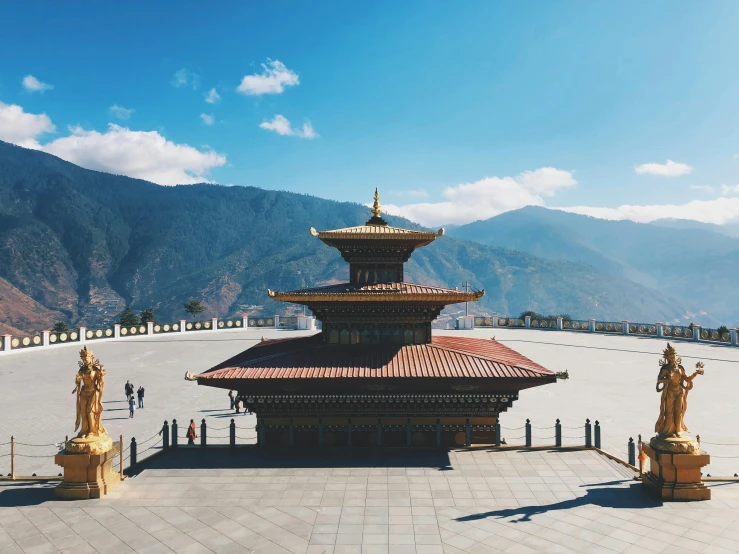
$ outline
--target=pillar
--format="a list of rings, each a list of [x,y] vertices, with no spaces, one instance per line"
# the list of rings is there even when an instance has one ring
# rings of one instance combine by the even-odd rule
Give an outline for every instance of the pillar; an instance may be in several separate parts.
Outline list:
[[[242,316],[242,328],[247,329],[248,327],[248,316]]]
[[[622,321],[622,333],[626,335],[629,334],[629,323],[631,323],[627,320],[623,320],[625,321]]]
[[[154,333],[154,323],[152,322],[147,322],[147,335],[153,335]]]
[[[279,329],[280,323],[279,315],[275,315],[273,320],[274,322],[274,327]]]
[[[525,316],[525,328],[530,329],[531,327],[531,316]]]
[[[3,352],[9,352],[11,349],[11,343],[12,335],[8,334],[3,334],[5,335],[2,335],[3,348]]]
[[[114,326],[114,338],[120,338],[120,330],[121,326],[119,323],[115,323]]]
[[[590,318],[588,321],[588,327],[590,332],[595,332],[595,320],[594,318]]]
[[[182,318],[179,322],[180,329],[180,333],[182,333],[186,332],[186,325],[187,321],[183,319]]]
[[[86,341],[86,336],[87,328],[83,326],[82,326],[78,328],[79,336],[79,342],[81,343],[85,343]]]
[[[692,340],[694,341],[698,341],[702,340],[700,336],[701,332],[701,326],[699,325],[693,325],[692,332]]]
[[[557,317],[556,325],[556,329],[558,330],[562,330],[563,328],[563,318],[561,317]]]
[[[45,346],[49,346],[50,342],[50,331],[46,330],[47,331],[42,331],[42,345]]]
[[[498,315],[495,315],[495,314],[491,317],[492,321],[492,326],[495,327],[493,328],[498,327]]]
[[[663,338],[664,334],[663,333],[663,327],[664,323],[662,322],[658,322],[654,325],[656,326],[656,331],[657,335],[655,335],[659,338]]]
[[[212,318],[211,319],[211,326],[213,331],[217,331],[218,329],[218,318],[216,317]]]
[[[737,331],[739,331],[735,328],[733,328],[729,330],[730,336],[730,341],[732,346],[737,346]]]

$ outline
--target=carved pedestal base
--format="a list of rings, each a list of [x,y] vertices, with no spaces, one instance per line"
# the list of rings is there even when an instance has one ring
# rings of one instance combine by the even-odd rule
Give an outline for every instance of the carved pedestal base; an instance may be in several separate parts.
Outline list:
[[[55,456],[55,463],[64,468],[63,482],[55,488],[55,496],[64,499],[81,499],[100,498],[112,490],[120,481],[119,473],[113,470],[113,462],[119,451],[118,443],[113,443],[110,449],[99,454],[79,453],[70,453],[65,449]]]
[[[650,461],[650,471],[644,474],[642,482],[647,491],[665,501],[680,501],[707,500],[711,498],[711,492],[702,481],[700,469],[710,463],[710,456],[704,451],[699,449],[691,454],[666,452],[654,449],[645,444],[643,448]]]

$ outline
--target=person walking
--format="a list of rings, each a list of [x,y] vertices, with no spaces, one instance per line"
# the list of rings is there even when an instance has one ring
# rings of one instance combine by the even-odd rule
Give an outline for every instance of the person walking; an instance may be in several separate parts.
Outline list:
[[[188,444],[194,444],[194,439],[198,438],[197,437],[196,430],[196,426],[195,421],[191,419],[189,427],[186,436],[188,439]]]
[[[230,409],[234,409],[235,405],[236,394],[234,390],[230,390],[228,394],[228,395],[230,399]]]
[[[128,401],[133,396],[134,386],[127,380],[126,384],[125,385],[125,394]]]
[[[235,409],[237,414],[241,413],[240,412],[241,404],[241,400],[237,398],[235,404]]]
[[[140,386],[138,390],[137,391],[138,403],[138,407],[142,409],[144,408],[144,396],[145,390],[143,386]]]
[[[129,406],[129,417],[132,418],[134,417],[134,412],[136,408],[136,404],[132,393],[128,400]]]

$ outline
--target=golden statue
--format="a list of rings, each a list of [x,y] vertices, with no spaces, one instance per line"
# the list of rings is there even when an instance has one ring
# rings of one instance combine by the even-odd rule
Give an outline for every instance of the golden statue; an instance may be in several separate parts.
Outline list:
[[[658,434],[652,440],[650,444],[653,448],[664,451],[690,453],[698,451],[700,445],[689,435],[684,434],[690,432],[683,421],[687,407],[687,399],[689,391],[693,388],[693,381],[696,376],[704,374],[702,361],[696,364],[696,370],[691,376],[687,374],[674,348],[669,343],[663,353],[663,358],[659,361],[660,367],[656,388],[657,392],[661,392],[660,414],[655,426],[655,430]]]
[[[75,387],[71,394],[77,394],[75,431],[80,430],[76,437],[68,442],[65,448],[67,452],[73,453],[80,452],[98,454],[109,450],[112,446],[112,439],[107,436],[107,432],[102,422],[102,396],[104,389],[105,368],[93,354],[86,346],[80,352],[79,369],[75,379]]]

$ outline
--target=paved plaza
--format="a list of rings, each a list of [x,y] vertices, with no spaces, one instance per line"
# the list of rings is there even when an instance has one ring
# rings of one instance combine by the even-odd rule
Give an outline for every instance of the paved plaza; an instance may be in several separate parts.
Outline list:
[[[468,331],[434,331],[438,333],[495,338],[554,371],[569,370],[570,380],[523,391],[511,410],[501,415],[502,435],[512,444],[522,444],[526,417],[532,421],[534,444],[553,444],[555,418],[561,419],[565,444],[582,444],[585,418],[601,421],[603,448],[625,459],[628,437],[651,436],[659,408],[659,396],[655,390],[658,362],[666,341],[642,337],[612,336],[584,333],[497,328]],[[227,442],[227,426],[232,416],[236,418],[240,443],[255,443],[254,416],[235,416],[229,407],[226,391],[196,385],[183,379],[185,371],[200,372],[255,344],[263,335],[270,338],[311,334],[306,332],[265,329],[191,333],[93,343],[89,346],[107,367],[104,422],[112,438],[123,434],[126,444],[133,435],[141,445],[157,433],[164,420],[178,419],[182,438],[189,419],[207,419],[210,442]],[[0,406],[0,473],[9,474],[9,445],[3,445],[12,435],[25,444],[61,443],[66,435],[72,435],[75,414],[73,389],[79,345],[67,345],[0,356],[0,380],[6,393]],[[699,359],[705,361],[706,374],[696,379],[686,418],[690,430],[701,435],[704,446],[714,458],[706,471],[714,476],[739,474],[739,446],[721,446],[739,444],[739,403],[735,398],[739,385],[739,348],[678,341],[674,342],[688,371]],[[55,474],[61,469],[53,465],[54,446],[34,447],[19,445],[17,462],[17,474]],[[124,395],[125,380],[146,387],[146,407],[129,420]],[[145,447],[159,442],[154,438]],[[42,456],[28,459],[22,455]]]
[[[3,553],[88,552],[188,553],[405,554],[617,552],[718,553],[739,552],[739,483],[712,483],[712,501],[662,504],[645,496],[630,472],[592,450],[568,451],[446,451],[394,449],[314,451],[270,450],[248,447],[234,450],[190,448],[158,455],[103,500],[53,501],[51,485],[0,482],[0,549]]]

